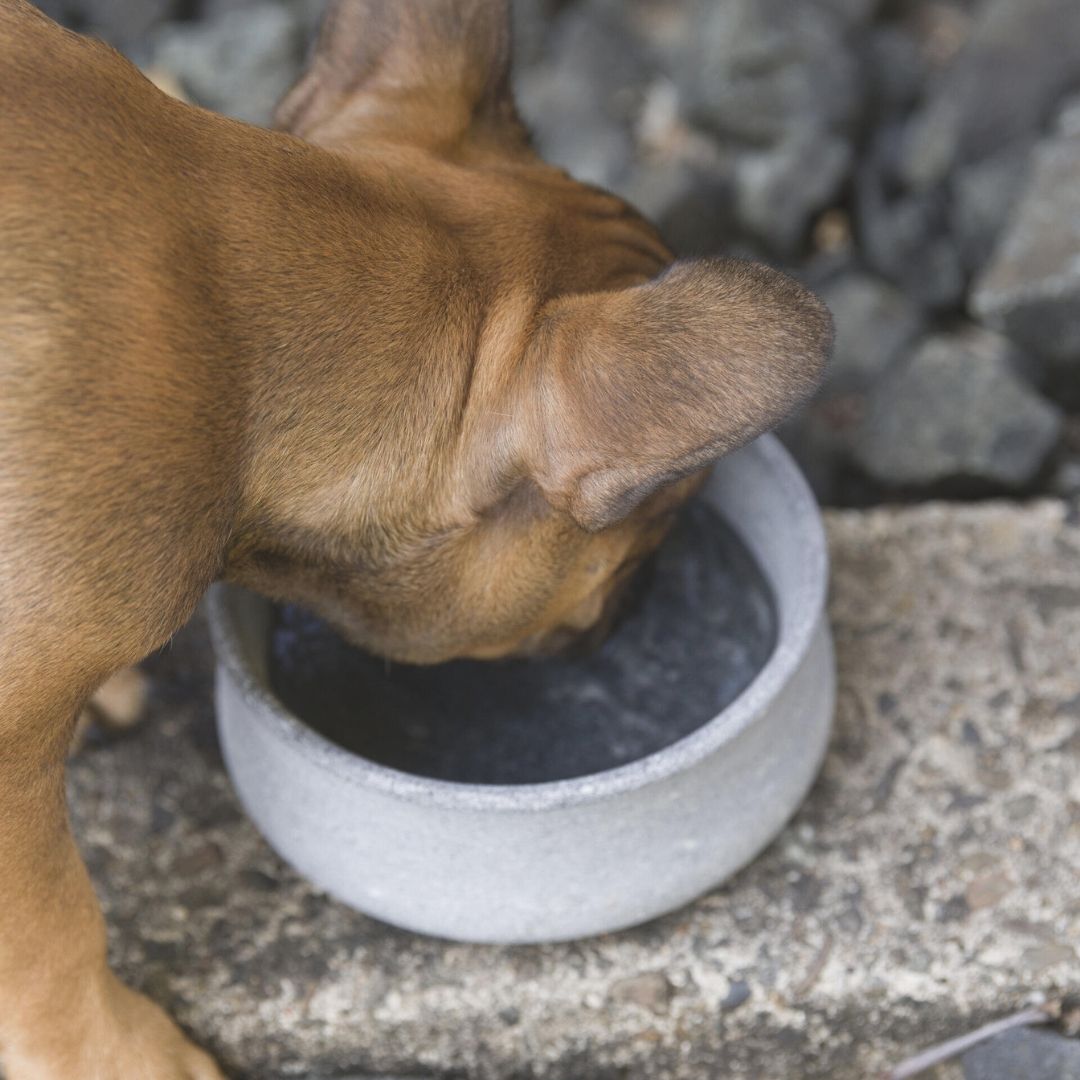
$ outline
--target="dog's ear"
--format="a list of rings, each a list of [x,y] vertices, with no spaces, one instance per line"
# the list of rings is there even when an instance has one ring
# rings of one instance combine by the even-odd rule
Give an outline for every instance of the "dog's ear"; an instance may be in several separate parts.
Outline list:
[[[531,345],[524,434],[526,467],[551,504],[570,513],[579,525],[593,532],[620,521],[651,492],[702,467],[775,425],[813,392],[823,372],[832,339],[831,318],[822,303],[790,277],[759,264],[725,259],[677,263],[651,282],[617,291],[559,298],[546,306]]]
[[[309,68],[278,106],[274,119],[278,127],[314,141],[329,141],[378,131],[417,136],[427,142],[454,141],[479,124],[518,124],[510,89],[510,20],[507,0],[334,0],[327,10]]]

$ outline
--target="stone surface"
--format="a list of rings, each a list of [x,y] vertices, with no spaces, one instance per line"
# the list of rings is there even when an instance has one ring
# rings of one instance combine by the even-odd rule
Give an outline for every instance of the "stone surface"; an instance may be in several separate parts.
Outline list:
[[[570,7],[552,29],[545,61],[517,73],[515,87],[519,108],[534,134],[539,149],[549,161],[564,168],[581,180],[606,186],[616,185],[629,169],[634,157],[633,124],[640,111],[643,93],[650,76],[644,52],[618,18],[593,6]]]
[[[971,37],[931,90],[926,107],[912,118],[906,134],[902,171],[908,183],[917,188],[943,181],[955,164],[981,159],[1017,138],[1031,138],[1050,118],[1060,96],[1080,82],[1080,6],[1073,0],[988,0],[978,9]]]
[[[1058,364],[1071,367],[1074,374],[1080,367],[1080,186],[1075,182],[1080,169],[1080,117],[1070,112],[1064,119],[1059,131],[1040,146],[1034,161],[1031,178],[993,260],[973,291],[972,306],[976,314],[1035,352]]]
[[[888,373],[875,387],[855,440],[855,460],[872,475],[893,485],[920,486],[959,480],[976,481],[1017,488],[1032,480],[1057,442],[1061,428],[1060,411],[1033,392],[1019,377],[1020,362],[1008,340],[987,331],[969,328],[962,332],[929,336],[909,360]]]
[[[35,4],[51,17],[76,30],[101,37],[140,61],[145,59],[148,32],[168,19],[178,17],[184,5],[182,0],[34,0]]]
[[[907,28],[895,22],[874,26],[865,39],[866,53],[864,59],[869,90],[875,110],[889,114],[910,110],[918,100],[926,84],[928,67],[927,60],[916,36]]]
[[[269,1],[233,9],[225,9],[211,21],[190,24],[176,23],[162,27],[154,36],[153,64],[177,77],[187,94],[198,104],[251,123],[268,124],[277,102],[298,76],[307,40],[302,10]]]
[[[639,930],[567,945],[520,948],[471,947],[413,937],[346,910],[299,879],[264,844],[239,810],[223,772],[213,732],[206,639],[196,624],[152,662],[158,680],[148,724],[122,739],[92,744],[70,769],[75,829],[110,913],[112,956],[125,976],[167,1005],[244,1080],[387,1073],[401,1077],[463,1075],[480,1080],[609,1080],[632,1075],[658,1080],[866,1079],[924,1046],[965,1032],[1029,1000],[1075,990],[1080,920],[1080,519],[1067,504],[1045,502],[1019,508],[997,504],[829,515],[834,562],[832,617],[837,637],[840,687],[837,727],[823,775],[801,812],[771,848],[724,889]]]
[[[851,146],[846,139],[828,132],[811,130],[793,133],[769,150],[745,153],[739,156],[735,171],[735,206],[740,225],[764,241],[770,249],[789,254],[798,248],[813,216],[831,203],[849,173],[853,158]]]
[[[975,274],[989,262],[1000,235],[1009,222],[1026,183],[1031,157],[1029,144],[1023,139],[976,162],[957,169],[950,182],[949,224],[966,270]]]
[[[1080,1080],[1080,1041],[1063,1038],[1047,1032],[1029,1028],[1019,1029],[1002,1034],[970,1051],[963,1058],[964,1080]]]
[[[874,275],[850,268],[824,280],[816,289],[833,314],[836,337],[824,385],[805,409],[781,428],[781,435],[798,460],[819,498],[837,501],[837,478],[851,473],[853,444],[866,411],[866,396],[886,373],[903,358],[924,327],[923,311],[892,284]]]
[[[942,189],[913,192],[896,188],[888,158],[888,139],[883,137],[881,151],[865,160],[856,177],[856,211],[861,241],[867,262],[873,269],[899,286],[914,300],[926,306],[941,309],[954,308],[963,301],[966,279],[959,249],[948,228],[949,205],[946,192]]]
[[[822,285],[817,291],[832,313],[835,326],[835,342],[827,376],[829,390],[866,389],[888,370],[912,343],[923,327],[922,311],[902,292],[887,282],[870,274],[855,272],[844,274]]]
[[[784,0],[731,0],[725,3],[697,3],[698,18],[683,61],[674,73],[690,117],[724,138],[733,138],[756,144],[777,143],[796,131],[846,130],[854,124],[861,104],[859,70],[845,40],[843,20],[830,10],[813,2],[791,4]]]

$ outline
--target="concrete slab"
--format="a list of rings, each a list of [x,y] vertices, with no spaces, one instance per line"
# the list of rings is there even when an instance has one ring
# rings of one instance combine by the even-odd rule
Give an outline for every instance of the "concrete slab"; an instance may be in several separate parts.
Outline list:
[[[194,625],[151,665],[158,679],[149,723],[123,739],[91,744],[70,769],[76,829],[109,913],[114,961],[125,977],[163,1003],[239,1077],[469,1076],[472,1080],[612,1080],[616,1077],[863,1080],[924,1045],[962,1032],[1038,997],[1078,989],[1080,970],[1080,516],[1062,503],[922,507],[829,516],[835,565],[832,606],[841,675],[838,724],[824,773],[803,810],[765,855],[728,885],[686,909],[631,932],[568,945],[519,948],[471,947],[417,938],[350,912],[306,884],[277,859],[242,816],[223,772],[212,725],[208,650],[202,628]]]

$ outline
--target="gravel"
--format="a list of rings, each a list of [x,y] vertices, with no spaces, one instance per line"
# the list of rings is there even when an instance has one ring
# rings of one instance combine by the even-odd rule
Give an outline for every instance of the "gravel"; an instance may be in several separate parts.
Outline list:
[[[1080,172],[1080,122],[1070,121],[1067,116],[1057,131],[1040,144],[1031,168],[1031,176],[1012,221],[990,266],[977,282],[971,302],[975,314],[1047,360],[1075,383],[1080,372],[1080,186],[1075,181]]]
[[[987,482],[1022,496],[1071,489],[1069,462],[1035,468],[1054,409],[1080,410],[1080,208],[1075,177],[1080,171],[1080,106],[1068,106],[1080,87],[1080,5],[1070,0],[514,0],[516,84],[521,110],[545,156],[583,180],[611,187],[651,216],[680,255],[740,254],[780,263],[825,290],[838,315],[836,371],[815,403],[785,428],[821,497],[854,504],[943,493],[968,498],[985,492]],[[261,124],[297,73],[326,0],[41,0],[47,11],[107,39],[179,84],[195,102]],[[922,333],[947,337],[970,320],[1007,337],[1026,357],[978,407],[982,444],[981,461],[948,461],[950,452],[919,469],[876,466],[868,472],[865,446],[899,441],[887,432],[861,434],[866,416],[881,417],[898,365],[906,368],[909,390],[924,366],[906,365]],[[956,387],[983,385],[985,364],[963,349],[955,351]],[[1039,430],[1034,447],[1013,439],[1012,400]],[[966,430],[957,437],[968,448],[978,441]]]
[[[928,337],[907,362],[887,374],[874,389],[855,444],[856,460],[873,476],[898,487],[935,484],[963,479],[1014,489],[1032,480],[1057,442],[1062,422],[1057,408],[1044,401],[1018,377],[1015,350],[1005,338],[972,327],[964,332]]]

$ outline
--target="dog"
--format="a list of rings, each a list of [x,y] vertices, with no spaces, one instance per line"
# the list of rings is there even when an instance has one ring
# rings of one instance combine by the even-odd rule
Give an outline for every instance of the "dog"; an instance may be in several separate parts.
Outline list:
[[[109,47],[61,29],[25,0],[0,0],[0,732],[0,1052],[8,1080],[212,1080],[222,1073],[153,1003],[123,986],[107,969],[103,920],[67,825],[63,767],[76,716],[93,691],[171,638],[216,578],[310,607],[362,647],[406,663],[546,653],[606,624],[631,569],[653,549],[710,462],[774,425],[816,387],[830,345],[830,319],[821,304],[795,281],[767,267],[725,258],[677,262],[653,227],[621,200],[540,161],[515,110],[510,92],[508,12],[502,0],[341,0],[331,5],[309,67],[278,108],[275,131],[244,125],[168,98]]]

